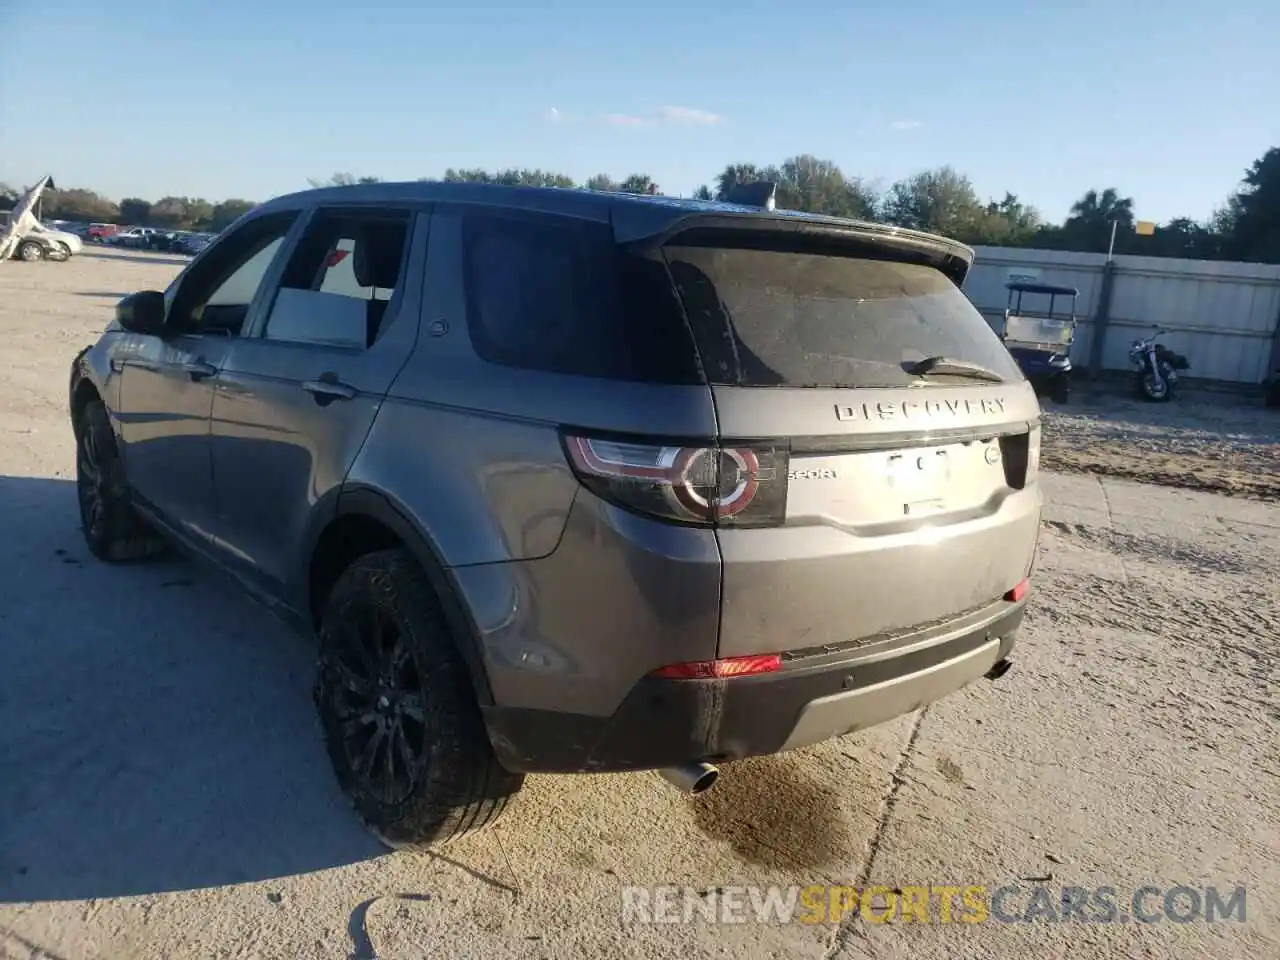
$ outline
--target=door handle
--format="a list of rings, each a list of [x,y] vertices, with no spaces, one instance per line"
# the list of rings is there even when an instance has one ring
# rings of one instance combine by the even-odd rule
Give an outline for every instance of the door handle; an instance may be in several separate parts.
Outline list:
[[[324,405],[335,400],[350,400],[356,398],[357,390],[349,385],[334,379],[329,379],[323,378],[303,382],[302,389],[312,393],[317,403]]]
[[[216,375],[218,371],[215,366],[203,361],[190,361],[183,364],[183,368],[189,375],[193,381],[200,381]]]

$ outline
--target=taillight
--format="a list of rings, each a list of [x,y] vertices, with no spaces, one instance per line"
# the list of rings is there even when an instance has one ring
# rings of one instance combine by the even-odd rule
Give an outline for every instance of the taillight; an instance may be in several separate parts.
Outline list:
[[[773,654],[751,655],[705,661],[686,662],[665,666],[652,672],[651,676],[667,679],[710,679],[757,675],[765,673],[776,672],[781,669],[781,654]]]
[[[664,445],[572,435],[564,437],[568,459],[579,480],[597,496],[628,509],[677,522],[713,526],[767,526],[781,523],[785,516],[788,449],[768,444],[696,445]]]
[[[1009,602],[1017,602],[1023,599],[1029,590],[1029,580],[1025,578],[1004,594],[1003,599]]]

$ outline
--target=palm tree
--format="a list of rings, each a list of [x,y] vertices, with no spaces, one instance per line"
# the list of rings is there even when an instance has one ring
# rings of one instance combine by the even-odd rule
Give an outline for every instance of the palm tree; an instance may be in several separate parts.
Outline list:
[[[1088,190],[1072,207],[1068,222],[1075,220],[1082,226],[1097,228],[1115,221],[1121,227],[1132,227],[1134,222],[1133,201],[1131,197],[1121,197],[1115,188],[1106,188],[1100,193],[1096,190]]]

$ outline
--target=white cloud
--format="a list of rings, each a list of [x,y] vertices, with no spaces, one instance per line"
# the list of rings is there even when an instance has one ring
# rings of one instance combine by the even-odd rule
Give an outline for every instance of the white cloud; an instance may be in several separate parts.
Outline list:
[[[605,116],[604,121],[611,126],[626,127],[636,127],[646,125],[647,121],[642,117],[629,114],[612,113]]]
[[[543,115],[544,121],[550,124],[559,125],[570,124],[578,122],[581,118],[577,115],[572,113],[567,113],[556,107],[550,107]]]
[[[890,124],[892,130],[905,131],[919,129],[924,126],[923,122],[915,120],[897,120]]]
[[[642,114],[620,113],[608,113],[601,118],[606,125],[623,128],[653,127],[662,125],[681,126],[708,126],[725,122],[723,116],[704,110],[678,106],[664,106],[650,113]]]
[[[724,121],[724,117],[715,113],[699,109],[679,106],[664,106],[657,111],[659,119],[667,123],[687,125],[714,125]]]

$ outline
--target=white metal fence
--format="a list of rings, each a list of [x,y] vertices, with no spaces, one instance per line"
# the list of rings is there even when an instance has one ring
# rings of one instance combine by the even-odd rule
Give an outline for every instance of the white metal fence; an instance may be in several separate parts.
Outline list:
[[[1259,384],[1280,362],[1280,266],[1118,255],[1108,269],[1105,254],[977,246],[977,258],[965,285],[966,293],[998,332],[1007,300],[1006,282],[1015,277],[1074,287],[1081,293],[1077,305],[1079,324],[1071,357],[1080,368],[1095,362],[1103,370],[1126,370],[1128,344],[1157,324],[1170,331],[1161,341],[1191,359],[1193,377],[1243,384]]]

